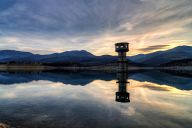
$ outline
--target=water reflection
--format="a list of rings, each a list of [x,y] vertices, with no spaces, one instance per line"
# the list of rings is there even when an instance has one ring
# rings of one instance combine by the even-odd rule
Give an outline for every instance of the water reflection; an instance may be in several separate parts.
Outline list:
[[[190,128],[192,123],[192,113],[191,106],[192,92],[190,88],[191,78],[175,76],[160,72],[142,72],[126,74],[118,73],[118,80],[124,82],[119,85],[119,92],[126,92],[126,87],[131,94],[130,96],[131,102],[126,104],[117,103],[114,99],[114,96],[118,89],[116,85],[116,77],[115,73],[80,72],[51,72],[29,73],[8,73],[4,72],[0,74],[0,123],[17,128],[40,128],[44,127],[49,128],[63,128],[67,127],[74,128],[107,128],[130,127],[161,128],[167,127],[170,128]],[[130,86],[125,86],[125,82],[129,76]],[[11,82],[8,84],[3,84],[2,79],[5,82]],[[15,80],[17,75],[19,80]],[[176,80],[170,80],[170,78]],[[80,86],[81,84],[86,86]],[[185,86],[186,83],[189,86]]]
[[[116,92],[116,101],[119,102],[125,103],[126,102],[130,102],[129,95],[129,93],[127,91],[127,83],[129,83],[127,80],[128,76],[128,73],[126,72],[119,72],[118,71],[117,76],[118,82],[117,80],[118,86],[118,92]]]
[[[62,83],[68,85],[77,85],[85,86],[92,82],[96,80],[100,80],[109,81],[117,79],[115,73],[95,72],[88,71],[70,72],[61,72],[55,71],[49,72],[51,71],[47,72],[0,72],[0,85],[9,85],[27,83],[25,84],[35,81],[42,81],[42,80]],[[166,85],[174,87],[178,89],[185,90],[192,90],[192,77],[174,75],[167,73],[159,71],[146,71],[144,72],[129,72],[129,80],[130,79],[131,79],[142,82],[148,82],[161,85]]]

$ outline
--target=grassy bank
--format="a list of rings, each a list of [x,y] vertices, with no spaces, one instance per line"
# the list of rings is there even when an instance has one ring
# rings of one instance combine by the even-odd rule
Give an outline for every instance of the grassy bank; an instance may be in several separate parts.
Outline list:
[[[51,66],[35,65],[0,65],[0,71],[38,71],[53,70],[85,70],[100,71],[116,71],[117,69],[117,67],[115,66],[92,66],[84,67],[68,66],[64,67],[66,66],[61,67],[63,66]],[[134,67],[132,66],[127,69],[129,70],[140,70],[145,69],[147,68],[138,67]]]
[[[56,68],[49,66],[35,65],[0,65],[0,71],[36,71],[47,70],[51,70]]]
[[[94,66],[82,67],[70,66],[72,67],[68,66],[64,67],[60,66],[51,66],[35,65],[0,65],[0,71],[37,71],[54,70],[84,70],[101,71],[115,71],[117,70],[117,66]],[[160,69],[167,70],[186,70],[191,71],[192,69],[192,67],[191,66],[185,67],[187,66],[183,67],[184,66],[176,67],[142,67],[130,66],[129,65],[128,70],[152,70],[157,69],[162,70]]]

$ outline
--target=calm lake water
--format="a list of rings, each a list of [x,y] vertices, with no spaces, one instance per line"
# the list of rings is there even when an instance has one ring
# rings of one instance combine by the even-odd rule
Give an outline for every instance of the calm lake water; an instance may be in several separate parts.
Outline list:
[[[147,72],[130,73],[128,79],[129,83],[127,83],[127,92],[129,95],[130,102],[116,102],[116,93],[120,90],[117,82],[116,74],[112,73],[86,72],[61,72],[19,73],[0,72],[0,122],[8,125],[14,128],[139,128],[192,128],[192,78],[189,77],[177,76],[157,71],[153,71]]]

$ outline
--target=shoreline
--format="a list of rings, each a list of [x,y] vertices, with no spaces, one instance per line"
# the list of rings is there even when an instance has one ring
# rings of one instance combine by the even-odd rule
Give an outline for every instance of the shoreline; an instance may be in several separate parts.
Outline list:
[[[0,71],[41,71],[58,70],[83,70],[100,71],[117,71],[117,67],[115,66],[95,66],[79,67],[65,67],[57,66],[59,67],[53,66],[36,65],[0,65]],[[140,67],[132,66],[128,66],[128,71],[141,70],[171,70],[175,71],[179,70],[188,71],[192,71],[192,66],[182,66],[166,67]]]

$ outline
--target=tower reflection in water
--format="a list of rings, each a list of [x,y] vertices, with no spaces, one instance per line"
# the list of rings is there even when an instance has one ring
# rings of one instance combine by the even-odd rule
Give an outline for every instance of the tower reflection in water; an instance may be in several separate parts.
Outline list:
[[[129,93],[127,91],[127,83],[129,83],[127,80],[127,73],[117,73],[117,77],[118,79],[117,83],[119,84],[118,87],[119,85],[118,90],[118,92],[116,92],[116,101],[119,102],[130,102],[129,95]]]
[[[116,91],[116,101],[119,102],[125,103],[126,102],[130,102],[129,95],[129,93],[127,91],[127,83],[130,83],[127,81],[128,75],[128,62],[126,56],[126,52],[130,51],[129,50],[129,43],[125,42],[120,42],[122,43],[116,43],[115,46],[115,51],[118,52],[118,59],[119,57],[118,61],[117,76],[117,82],[119,86],[119,89],[117,93]]]

